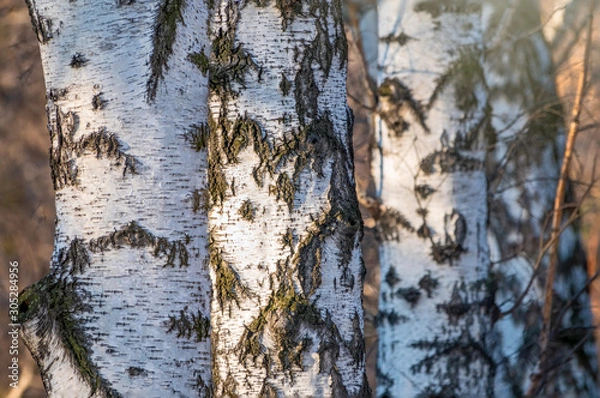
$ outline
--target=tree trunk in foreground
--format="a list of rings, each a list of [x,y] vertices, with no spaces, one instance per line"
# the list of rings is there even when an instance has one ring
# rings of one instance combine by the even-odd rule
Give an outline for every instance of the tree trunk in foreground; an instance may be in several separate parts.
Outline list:
[[[467,0],[455,5],[438,1],[414,1],[380,0],[379,5],[379,60],[381,71],[379,85],[380,108],[379,137],[373,168],[384,209],[377,226],[381,241],[380,255],[382,283],[380,293],[378,380],[377,395],[381,397],[451,396],[470,397],[491,396],[494,378],[491,325],[492,296],[488,284],[489,254],[486,237],[487,225],[487,201],[484,165],[489,114],[482,65],[481,3]]]
[[[537,1],[517,1],[511,5],[488,2],[486,73],[493,113],[492,126],[495,132],[493,146],[487,163],[490,197],[490,213],[489,236],[493,264],[492,269],[497,290],[496,299],[501,315],[495,326],[501,337],[501,356],[495,394],[504,397],[521,397],[527,391],[540,354],[539,339],[544,292],[543,275],[549,257],[543,248],[549,238],[549,226],[564,143],[563,114],[554,83],[554,70],[550,52],[542,34],[537,28],[540,22]],[[597,396],[598,392],[595,384],[596,364],[592,334],[585,257],[575,223],[566,227],[560,237],[558,273],[555,280],[556,292],[551,348],[548,363],[552,366],[543,373],[542,396],[570,397]]]
[[[204,5],[182,0],[120,1],[118,5],[50,5],[30,1],[31,16],[40,39],[48,92],[53,174],[57,191],[57,235],[51,275],[22,294],[24,337],[42,369],[45,385],[51,395],[128,396],[282,396],[367,397],[365,371],[361,293],[364,269],[360,255],[361,221],[354,189],[351,139],[352,116],[345,102],[346,46],[339,1],[314,1],[305,5],[281,3],[224,1],[213,4],[210,30],[207,26],[208,12]]]
[[[195,193],[206,185],[206,156],[198,156],[186,142],[186,130],[207,121],[208,80],[186,60],[191,49],[199,51],[208,44],[207,28],[208,10],[202,2],[169,0],[155,1],[73,2],[28,0],[31,18],[39,40],[47,90],[47,108],[51,141],[51,167],[56,193],[57,214],[55,244],[50,275],[22,292],[20,306],[23,337],[41,369],[44,384],[50,396],[131,397],[198,396],[203,385],[210,381],[209,317],[210,313],[210,278],[206,262],[207,218],[194,204]]]
[[[223,0],[216,2],[211,23],[212,54],[201,52],[189,55],[201,71],[210,75],[210,122],[197,130],[198,144],[208,147],[209,161],[207,203],[210,227],[210,263],[214,286],[212,309],[213,377],[215,396],[242,397],[309,396],[320,397],[365,397],[369,395],[366,383],[361,295],[364,269],[360,255],[361,221],[354,186],[351,136],[352,116],[346,104],[346,44],[339,0],[318,0],[299,3],[258,1],[240,2]]]

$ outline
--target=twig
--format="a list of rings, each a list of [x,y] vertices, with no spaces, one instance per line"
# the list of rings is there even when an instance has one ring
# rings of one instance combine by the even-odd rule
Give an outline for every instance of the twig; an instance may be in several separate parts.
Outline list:
[[[551,328],[552,312],[553,289],[557,263],[559,235],[561,230],[562,210],[566,188],[568,181],[568,171],[579,126],[584,91],[586,85],[589,62],[589,56],[591,48],[593,21],[593,16],[596,0],[590,0],[590,8],[583,66],[579,79],[568,132],[566,146],[561,167],[559,180],[557,185],[552,223],[551,237],[550,239],[553,243],[551,248],[546,280],[545,295],[540,342],[541,352],[537,372],[532,378],[532,382],[526,396],[531,396],[539,390],[542,371],[547,364],[549,336]]]

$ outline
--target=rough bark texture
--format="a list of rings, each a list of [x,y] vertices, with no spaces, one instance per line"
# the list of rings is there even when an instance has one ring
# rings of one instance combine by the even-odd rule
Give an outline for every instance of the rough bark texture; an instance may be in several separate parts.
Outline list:
[[[482,65],[481,3],[474,1],[411,1],[381,0],[379,4],[379,61],[381,70],[379,82],[379,140],[373,167],[384,209],[377,226],[381,241],[380,255],[382,284],[380,293],[378,382],[377,395],[381,397],[483,397],[493,395],[494,365],[492,354],[491,314],[493,303],[488,278],[489,254],[486,238],[487,204],[484,164],[489,116]]]
[[[21,313],[24,338],[40,367],[49,396],[138,396],[153,397],[202,395],[202,386],[210,381],[209,315],[210,307],[210,279],[206,259],[207,219],[194,207],[194,193],[205,187],[206,156],[197,154],[185,140],[190,126],[207,122],[208,79],[185,61],[189,52],[207,45],[208,8],[200,2],[169,0],[149,0],[98,2],[29,0],[30,15],[40,43],[47,90],[48,125],[51,137],[51,167],[56,193],[57,221],[51,274],[21,294]]]
[[[493,263],[492,271],[497,291],[496,299],[501,315],[495,326],[502,337],[501,352],[496,389],[497,396],[522,396],[527,390],[539,356],[539,333],[541,329],[541,310],[544,294],[544,271],[548,256],[540,251],[549,238],[549,224],[559,171],[559,161],[564,147],[563,114],[554,84],[554,72],[550,52],[542,34],[536,30],[540,22],[536,1],[520,1],[513,4],[514,10],[499,2],[488,2],[486,6],[487,37],[486,76],[490,92],[490,103],[493,110],[492,125],[495,133],[486,167],[489,181],[490,199],[489,237]],[[554,304],[554,316],[548,366],[542,377],[542,396],[597,396],[598,392],[594,382],[596,371],[588,295],[586,287],[586,265],[576,223],[565,228],[560,237],[559,262]],[[566,223],[571,211],[565,217]]]
[[[212,327],[214,395],[220,397],[284,396],[321,397],[368,397],[364,367],[363,312],[360,299],[363,277],[363,266],[360,253],[361,220],[355,195],[350,134],[352,118],[345,100],[346,43],[341,20],[341,2],[321,0],[307,2],[267,1],[224,1],[214,3],[211,29],[212,49],[189,54],[188,59],[209,76],[211,91],[209,124],[198,129],[195,142],[209,148],[209,189],[201,195],[208,201],[210,229],[209,257],[214,286],[212,306]]]

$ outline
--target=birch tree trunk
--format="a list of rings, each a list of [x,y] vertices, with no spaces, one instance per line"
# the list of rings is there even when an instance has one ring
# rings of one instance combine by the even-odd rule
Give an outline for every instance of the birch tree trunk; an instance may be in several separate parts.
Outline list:
[[[209,256],[214,288],[212,307],[213,379],[215,397],[287,396],[314,397],[368,397],[364,365],[363,312],[360,299],[364,269],[360,255],[361,219],[354,189],[351,137],[352,116],[346,104],[346,47],[340,0],[312,0],[307,2],[219,0],[215,2],[211,28],[212,52],[202,51],[189,55],[200,70],[210,76],[210,122],[196,130],[195,143],[209,149],[208,190],[203,193],[209,213]]]
[[[486,78],[490,93],[490,102],[493,112],[492,125],[495,132],[493,145],[487,163],[490,199],[489,237],[493,264],[492,269],[497,290],[496,300],[501,314],[495,326],[501,336],[501,359],[497,375],[496,394],[503,397],[521,397],[527,390],[540,353],[538,347],[544,293],[543,274],[548,259],[544,247],[549,237],[549,226],[564,143],[563,114],[554,83],[554,70],[550,52],[539,27],[540,21],[537,1],[522,1],[509,4],[491,1],[486,4],[487,28]],[[596,365],[592,335],[585,257],[575,223],[566,227],[560,237],[558,274],[556,278],[554,324],[548,370],[543,375],[543,396],[569,397],[597,396],[598,392],[595,385]]]
[[[486,239],[487,203],[484,165],[489,114],[482,65],[481,3],[473,1],[450,2],[379,0],[379,16],[380,110],[378,146],[375,152],[373,168],[383,207],[377,226],[381,241],[380,254],[382,283],[380,293],[378,381],[377,395],[381,397],[451,396],[472,397],[491,396],[494,378],[491,324],[493,301],[488,284],[489,252]]]
[[[55,244],[50,275],[22,292],[20,303],[23,338],[39,364],[49,397],[133,397],[198,396],[210,377],[209,319],[211,282],[206,262],[207,218],[196,206],[195,194],[206,185],[206,155],[198,154],[186,143],[186,131],[207,121],[208,80],[186,60],[190,51],[199,51],[209,44],[207,33],[208,9],[201,1],[160,0],[73,2],[45,0],[27,0],[32,22],[39,39],[47,90],[47,107],[51,145],[51,166],[56,195],[57,214]]]
[[[208,9],[203,3],[179,0],[144,1],[91,5],[29,0],[30,14],[40,42],[48,91],[49,127],[52,139],[51,162],[57,197],[57,233],[51,275],[21,294],[23,336],[42,369],[45,386],[52,396],[215,396],[285,396],[368,397],[364,365],[363,314],[360,297],[364,272],[359,246],[362,229],[354,187],[351,141],[352,114],[345,102],[346,46],[339,1],[316,0],[307,4],[223,1],[212,4],[211,28],[207,27]]]

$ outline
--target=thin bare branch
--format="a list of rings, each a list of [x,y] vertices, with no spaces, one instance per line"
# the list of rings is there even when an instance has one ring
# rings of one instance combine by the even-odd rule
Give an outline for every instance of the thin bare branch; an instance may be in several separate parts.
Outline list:
[[[541,334],[540,335],[540,344],[541,352],[537,370],[537,374],[532,375],[532,382],[526,396],[532,396],[539,391],[540,387],[542,370],[547,367],[548,353],[548,346],[552,320],[552,309],[553,291],[558,255],[558,247],[562,218],[562,211],[568,179],[569,166],[571,161],[575,141],[579,127],[582,105],[586,86],[590,54],[592,41],[593,17],[596,1],[590,0],[590,10],[588,21],[583,67],[580,74],[568,132],[566,146],[561,167],[555,198],[550,242],[553,242],[550,251],[550,257],[547,270]]]

